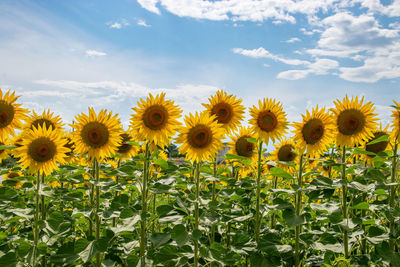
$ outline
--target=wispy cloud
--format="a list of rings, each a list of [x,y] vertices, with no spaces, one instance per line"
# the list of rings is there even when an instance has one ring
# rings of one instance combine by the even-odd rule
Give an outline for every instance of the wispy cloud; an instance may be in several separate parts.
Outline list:
[[[99,51],[88,49],[90,50],[86,50],[86,56],[93,57],[104,56],[108,55],[104,52]]]
[[[137,24],[137,25],[145,27],[151,27],[151,25],[147,24],[145,20],[141,19],[138,19]]]
[[[292,43],[299,42],[302,40],[296,37],[292,37],[294,38],[291,38],[285,41],[287,43]]]
[[[117,21],[111,22],[107,22],[106,24],[110,27],[108,28],[116,29],[120,29],[124,27],[130,26],[130,22],[126,19],[122,18],[124,19],[121,19]]]
[[[232,51],[235,53],[254,58],[267,58],[284,63],[284,64],[293,65],[306,65],[311,64],[307,61],[296,59],[288,59],[271,53],[263,47],[258,47],[260,48],[254,49],[233,48]]]

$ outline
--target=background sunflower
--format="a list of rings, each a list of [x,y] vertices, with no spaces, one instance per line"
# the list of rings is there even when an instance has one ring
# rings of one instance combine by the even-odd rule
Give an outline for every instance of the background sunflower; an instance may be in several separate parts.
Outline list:
[[[151,93],[145,100],[141,99],[137,103],[138,107],[133,108],[136,114],[132,114],[130,122],[133,135],[137,140],[153,142],[156,145],[162,147],[169,143],[170,137],[175,135],[176,131],[181,124],[178,120],[182,111],[179,108],[172,100],[165,100],[165,93],[161,93],[154,97]]]
[[[209,104],[202,104],[207,110],[210,115],[215,115],[216,119],[228,133],[235,129],[240,125],[240,121],[244,118],[244,113],[245,109],[243,105],[241,105],[242,100],[233,95],[229,95],[222,90],[218,90],[215,95],[209,98]]]
[[[51,126],[54,130],[63,130],[63,128],[64,124],[63,124],[61,119],[59,116],[55,116],[53,112],[50,112],[50,110],[44,110],[42,114],[40,115],[38,114],[34,111],[32,111],[33,115],[27,116],[26,123],[24,127],[24,128],[28,128],[32,129],[34,127],[43,126],[44,124],[47,129]]]
[[[30,174],[42,173],[46,175],[50,174],[53,170],[58,169],[57,163],[65,163],[66,154],[70,151],[65,145],[67,141],[58,131],[49,128],[38,126],[38,128],[34,127],[26,131],[24,135],[24,139],[22,141],[22,146],[15,149],[14,155],[20,158],[19,162],[23,169],[29,169]]]
[[[0,88],[0,138],[7,138],[9,134],[14,135],[15,133],[14,129],[21,129],[23,126],[22,120],[26,119],[26,114],[28,110],[21,108],[21,104],[16,104],[15,102],[20,96],[15,96],[15,92],[7,91],[4,95],[2,90]]]
[[[110,156],[116,152],[121,142],[121,138],[120,134],[121,130],[120,120],[118,118],[118,113],[113,116],[112,112],[107,113],[107,110],[101,110],[97,116],[93,108],[89,108],[89,115],[82,113],[75,117],[76,123],[69,125],[75,129],[72,140],[75,145],[75,153],[82,154],[88,153],[89,160],[95,159],[100,160]]]
[[[373,136],[372,133],[377,125],[376,120],[377,122],[376,114],[373,113],[374,110],[372,101],[363,105],[364,98],[359,99],[357,97],[349,99],[347,95],[342,101],[334,100],[335,108],[331,109],[334,115],[335,128],[337,133],[336,138],[336,144],[341,147],[344,146],[351,147],[364,144],[367,140]]]
[[[200,114],[196,112],[195,115],[190,114],[184,117],[186,126],[180,131],[179,135],[176,139],[177,143],[183,144],[179,147],[180,153],[186,153],[186,158],[195,162],[200,162],[204,160],[212,160],[222,147],[222,139],[224,135],[224,129],[219,125],[214,116],[210,116],[204,112]]]
[[[318,106],[312,110],[311,114],[307,109],[306,115],[302,115],[302,119],[303,119],[301,123],[294,123],[295,133],[294,140],[296,140],[298,148],[300,153],[305,153],[312,157],[318,157],[330,144],[333,141],[335,132],[335,127],[332,119],[329,113],[325,112],[325,108],[318,109]]]
[[[274,142],[276,139],[280,140],[285,133],[288,127],[288,123],[286,119],[286,115],[282,107],[281,103],[269,98],[264,98],[263,101],[259,100],[258,104],[258,108],[254,105],[250,110],[251,120],[250,118],[249,122],[252,126],[253,132],[267,144],[270,139]]]
[[[250,159],[255,160],[257,156],[256,151],[256,144],[252,143],[247,140],[249,138],[254,138],[254,134],[252,132],[251,128],[240,127],[237,132],[230,135],[229,136],[231,140],[228,144],[230,148],[229,152],[228,153],[237,155],[249,158]]]

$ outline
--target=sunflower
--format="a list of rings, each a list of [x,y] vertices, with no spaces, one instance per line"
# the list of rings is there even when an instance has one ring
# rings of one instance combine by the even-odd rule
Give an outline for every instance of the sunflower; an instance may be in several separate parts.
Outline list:
[[[296,149],[295,143],[291,140],[290,139],[287,139],[283,140],[279,143],[275,145],[275,149],[271,154],[270,160],[271,160],[278,163],[277,165],[281,168],[289,171],[294,170],[292,169],[294,168],[289,165],[283,164],[279,164],[279,162],[283,162],[288,163],[297,162],[298,156]]]
[[[288,123],[286,119],[286,115],[283,111],[281,103],[269,98],[264,98],[263,101],[259,100],[259,107],[253,106],[250,111],[251,118],[249,122],[252,126],[253,132],[267,144],[270,138],[274,143],[275,139],[281,140],[282,136],[286,133],[286,129],[288,128]]]
[[[20,172],[13,171],[9,171],[9,172],[3,175],[2,176],[3,181],[6,181],[6,183],[13,187],[17,189],[21,188],[23,182],[16,179],[14,178],[21,177],[24,175]]]
[[[64,125],[65,124],[62,124],[61,118],[58,116],[54,116],[54,113],[49,110],[44,110],[41,116],[34,111],[32,111],[33,114],[29,116],[26,120],[25,128],[28,128],[33,129],[33,126],[34,127],[38,128],[39,124],[41,126],[44,124],[46,128],[49,128],[51,125],[54,130],[62,130]]]
[[[222,147],[222,139],[224,135],[224,130],[216,120],[214,116],[210,116],[204,112],[199,114],[196,111],[195,115],[191,114],[185,116],[185,123],[186,125],[181,131],[176,139],[177,143],[183,144],[179,147],[180,153],[186,153],[186,158],[196,162],[200,162],[204,160],[210,160],[214,158]]]
[[[389,143],[389,141],[382,141],[374,144],[370,144],[370,146],[368,143],[373,141],[383,136],[389,136],[388,131],[388,125],[383,129],[382,130],[382,126],[380,123],[380,127],[373,132],[373,137],[370,138],[365,145],[365,149],[367,152],[371,152],[374,154],[364,154],[362,155],[367,162],[371,164],[373,162],[372,160],[375,156],[377,153],[385,151]]]
[[[1,160],[7,158],[8,156],[9,149],[4,149],[0,150],[0,162],[1,164]],[[5,139],[3,140],[1,137],[0,139],[0,146],[6,145],[10,145],[9,144],[7,141],[4,141],[8,139]]]
[[[69,125],[74,128],[72,141],[75,145],[75,153],[82,154],[88,153],[89,160],[95,159],[100,160],[110,156],[116,152],[121,142],[121,138],[120,134],[121,130],[120,120],[118,118],[118,113],[113,116],[112,112],[107,113],[107,110],[102,109],[97,115],[93,108],[89,108],[89,115],[82,113],[75,117],[76,123]]]
[[[257,156],[256,151],[256,144],[252,143],[247,140],[249,138],[254,138],[254,135],[252,133],[251,128],[249,128],[241,127],[236,134],[232,134],[229,136],[232,141],[227,144],[230,148],[230,149],[228,153],[245,157],[255,160]]]
[[[34,127],[26,131],[24,135],[24,139],[22,142],[22,146],[15,149],[15,155],[20,158],[19,162],[24,169],[30,168],[29,169],[30,174],[42,173],[46,175],[50,174],[53,170],[58,169],[57,163],[65,164],[66,153],[68,153],[69,149],[65,147],[67,140],[57,131],[52,129],[52,127],[46,128],[45,125],[41,126],[39,124],[38,128]]]
[[[21,108],[21,104],[16,104],[15,102],[20,96],[15,96],[15,92],[7,91],[4,95],[2,90],[0,88],[0,138],[7,138],[9,134],[14,135],[15,133],[14,129],[21,129],[23,126],[22,120],[26,119],[26,114],[28,110]]]
[[[121,140],[122,140],[120,145],[118,146],[117,153],[123,156],[121,157],[124,158],[131,158],[134,156],[138,154],[139,149],[138,147],[127,143],[127,142],[132,140],[133,139],[131,135],[129,133],[125,132],[120,134]]]
[[[222,90],[216,91],[216,95],[212,96],[208,99],[210,104],[202,104],[207,110],[210,115],[215,115],[215,118],[222,126],[228,133],[235,129],[240,125],[240,121],[244,118],[244,111],[245,109],[243,105],[241,105],[242,100],[240,98],[238,99],[233,95],[229,95]]]
[[[344,146],[351,147],[364,144],[369,138],[373,137],[373,132],[377,125],[376,120],[377,120],[376,116],[373,112],[375,109],[372,102],[369,102],[363,105],[364,98],[362,97],[359,101],[358,97],[349,99],[347,95],[342,102],[338,100],[334,102],[335,108],[330,110],[334,113],[334,121],[337,134],[336,139],[336,144],[341,147]]]
[[[299,123],[294,123],[295,130],[295,134],[294,138],[297,142],[297,145],[300,153],[302,154],[306,152],[309,156],[314,157],[318,157],[329,146],[332,141],[334,137],[335,130],[335,126],[333,121],[329,113],[325,112],[325,108],[318,109],[318,106],[312,110],[311,114],[307,109],[306,115],[302,115],[303,122]]]
[[[397,102],[393,100],[393,101],[395,104],[395,110],[392,111],[392,113],[391,117],[393,117],[392,124],[393,125],[391,125],[393,129],[391,134],[393,139],[398,141],[400,134],[400,104]]]
[[[67,159],[66,157],[66,161],[68,164],[75,163],[77,164],[79,161],[77,157],[75,156],[74,151],[75,145],[72,139],[73,138],[72,133],[73,132],[70,132],[66,134],[65,133],[64,137],[67,141],[64,146],[65,147],[69,149],[69,152],[66,153]]]
[[[169,143],[170,137],[175,135],[176,131],[181,124],[176,120],[180,118],[181,111],[178,106],[176,106],[172,100],[165,100],[165,93],[161,93],[154,97],[151,93],[145,100],[141,99],[137,102],[138,106],[133,109],[136,113],[131,116],[131,127],[134,135],[138,140],[152,142],[156,145],[162,147]]]

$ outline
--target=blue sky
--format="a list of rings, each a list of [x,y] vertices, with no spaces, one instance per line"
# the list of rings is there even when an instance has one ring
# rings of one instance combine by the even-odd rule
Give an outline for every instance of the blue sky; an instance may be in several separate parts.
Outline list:
[[[399,100],[400,62],[400,0],[356,0],[305,0],[301,1],[287,0],[272,1],[246,0],[202,1],[196,0],[54,1],[13,1],[1,0],[0,5],[0,86],[3,90],[12,89],[22,96],[19,101],[26,107],[40,112],[47,107],[69,123],[78,112],[87,112],[87,106],[93,106],[97,110],[105,108],[118,112],[123,123],[127,126],[132,107],[140,97],[164,91],[181,106],[185,113],[203,109],[200,104],[218,89],[223,89],[242,98],[247,107],[256,104],[259,98],[270,97],[281,100],[290,121],[299,121],[301,113],[317,104],[331,108],[336,97],[341,99],[346,95],[362,96],[376,104],[376,110],[385,125],[390,119],[392,99]]]

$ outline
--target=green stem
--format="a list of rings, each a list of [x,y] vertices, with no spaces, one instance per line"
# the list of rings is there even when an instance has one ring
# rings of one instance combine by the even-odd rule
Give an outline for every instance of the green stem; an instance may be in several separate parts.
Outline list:
[[[95,171],[94,169],[95,174],[96,186],[95,185],[96,193],[96,209],[95,216],[96,222],[95,220],[96,226],[95,233],[97,242],[100,238],[100,223],[101,223],[99,214],[100,210],[100,195],[99,176],[99,162],[95,159],[94,158],[94,163]],[[96,256],[96,266],[99,267],[101,266],[101,253],[97,253]]]
[[[391,184],[390,189],[390,197],[389,201],[390,211],[390,219],[389,217],[390,223],[390,241],[389,239],[390,244],[390,248],[392,252],[395,252],[395,247],[396,239],[394,236],[394,229],[395,227],[394,216],[392,215],[395,204],[396,186]],[[397,162],[397,148],[398,150],[397,138],[396,138],[394,147],[393,148],[393,153],[391,173],[391,183],[395,183],[397,179],[396,174],[397,168],[396,170]]]
[[[346,149],[347,148],[343,147],[342,162],[342,209],[343,217],[347,224],[348,217],[347,196],[347,188],[346,167]],[[349,258],[349,252],[348,235],[348,231],[346,227],[343,230],[343,234],[344,252],[345,258]]]
[[[258,155],[257,175],[256,186],[256,213],[255,232],[255,238],[257,243],[259,240],[261,222],[260,205],[260,190],[261,184],[261,163],[262,151],[262,147],[263,143],[262,140],[259,140]]]
[[[147,216],[147,187],[149,171],[149,157],[150,155],[149,144],[147,141],[145,151],[145,155],[143,169],[142,194],[142,198],[141,205],[142,203],[141,222],[140,243],[140,255],[141,267],[145,266],[145,259],[147,240],[147,220],[146,222]]]
[[[298,218],[301,214],[302,202],[302,193],[301,189],[302,187],[303,159],[303,153],[300,157],[299,168],[297,183],[298,188],[297,188],[295,204],[296,206],[296,215]],[[297,225],[295,228],[295,265],[296,267],[300,266],[301,263],[300,258],[300,241],[301,225]]]
[[[272,213],[271,218],[271,226],[270,224],[271,229],[274,229],[275,227],[275,213]],[[276,189],[277,187],[277,178],[278,178],[277,176],[273,176],[272,181],[272,185],[273,189]],[[272,198],[271,202],[273,202],[273,194],[271,194]]]
[[[45,200],[45,196],[43,195],[41,195],[41,219],[44,220],[46,219],[46,211]],[[41,183],[44,184],[45,182],[45,174],[42,174],[41,177]]]
[[[36,257],[37,257],[37,248],[39,237],[39,204],[40,194],[39,196],[40,189],[40,185],[41,181],[40,177],[40,173],[38,173],[37,176],[36,183],[35,202],[35,215],[34,236],[35,256],[35,266],[37,266],[38,260]]]
[[[216,199],[216,183],[215,179],[212,183],[212,201],[215,201]],[[215,228],[216,226],[214,222],[211,227],[211,244],[214,242],[215,238]],[[217,176],[217,160],[216,158],[213,164],[213,172],[214,180]],[[212,212],[213,218],[215,214],[215,210],[213,208]],[[214,264],[212,261],[211,266],[214,266]]]
[[[113,220],[112,224],[114,228],[115,226],[116,228],[117,223],[117,219],[119,219],[114,217]],[[117,174],[116,179],[116,185],[118,185],[119,181],[119,177]],[[114,197],[115,199],[118,195],[118,192],[119,191],[115,190]],[[120,166],[120,159],[119,159],[117,164],[117,168],[121,167]]]
[[[200,164],[199,162],[195,162],[195,176],[196,190],[195,195],[196,193],[195,210],[195,221],[194,230],[197,231],[199,227],[199,201],[200,181]],[[199,255],[199,247],[198,240],[194,240],[195,249],[194,256],[194,267],[198,267]]]

